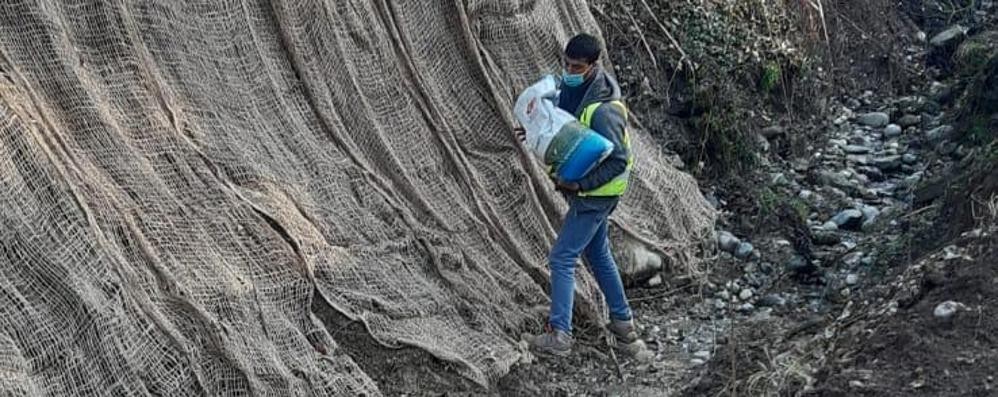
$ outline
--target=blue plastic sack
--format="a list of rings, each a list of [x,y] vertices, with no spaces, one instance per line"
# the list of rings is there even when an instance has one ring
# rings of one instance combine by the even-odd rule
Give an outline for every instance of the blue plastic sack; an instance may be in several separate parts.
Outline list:
[[[586,128],[574,148],[559,166],[556,171],[557,176],[563,181],[572,182],[576,182],[580,180],[608,156],[613,151],[613,144],[601,135],[593,130]]]

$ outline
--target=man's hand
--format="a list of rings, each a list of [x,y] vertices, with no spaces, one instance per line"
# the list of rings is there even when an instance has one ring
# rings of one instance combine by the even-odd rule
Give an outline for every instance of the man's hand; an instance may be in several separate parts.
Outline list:
[[[555,189],[562,192],[569,193],[578,193],[581,189],[579,184],[575,182],[567,182],[563,181],[556,177],[552,179],[555,184]]]
[[[524,128],[522,127],[517,127],[513,129],[516,137],[521,143],[525,143],[526,137],[526,132]]]

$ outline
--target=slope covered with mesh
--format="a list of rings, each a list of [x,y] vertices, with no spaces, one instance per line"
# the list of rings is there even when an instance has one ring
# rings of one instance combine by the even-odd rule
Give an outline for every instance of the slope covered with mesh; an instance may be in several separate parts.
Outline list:
[[[342,0],[140,1],[12,0],[0,4],[0,394],[47,395],[113,394],[206,395],[267,394],[379,394],[378,385],[310,308],[324,304],[358,324],[383,348],[410,347],[427,352],[467,379],[485,385],[504,374],[518,358],[518,333],[537,328],[542,320],[531,307],[546,304],[545,258],[563,204],[513,138],[510,108],[515,94],[541,73],[557,71],[560,45],[575,32],[597,30],[583,1],[378,1]],[[692,179],[668,167],[643,133],[634,131],[638,162],[634,183],[614,222],[684,257],[713,220]],[[589,277],[581,273],[583,298],[598,306]]]

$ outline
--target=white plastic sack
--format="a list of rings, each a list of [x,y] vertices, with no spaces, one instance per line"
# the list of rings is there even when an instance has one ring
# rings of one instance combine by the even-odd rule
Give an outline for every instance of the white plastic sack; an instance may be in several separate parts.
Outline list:
[[[548,146],[565,123],[576,121],[572,115],[556,107],[554,101],[558,95],[557,83],[553,75],[546,75],[539,81],[526,89],[519,97],[514,106],[514,113],[526,132],[526,145],[539,160],[544,161]]]

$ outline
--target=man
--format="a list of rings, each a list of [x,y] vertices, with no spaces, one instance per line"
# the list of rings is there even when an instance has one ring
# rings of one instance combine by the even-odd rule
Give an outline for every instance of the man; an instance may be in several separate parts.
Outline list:
[[[617,267],[611,254],[608,233],[608,218],[617,206],[620,197],[626,189],[633,160],[626,131],[626,110],[620,99],[620,89],[616,81],[596,64],[603,50],[598,39],[588,34],[580,34],[569,40],[564,53],[564,70],[557,106],[577,116],[580,122],[602,135],[614,144],[614,149],[608,157],[577,183],[555,180],[556,189],[564,194],[570,207],[556,241],[549,256],[551,275],[551,308],[549,320],[544,333],[533,338],[531,346],[534,352],[546,355],[566,356],[572,351],[572,315],[574,295],[574,274],[576,262],[581,253],[592,270],[610,310],[610,321],[608,328],[620,343],[630,344],[637,339],[629,306]]]

